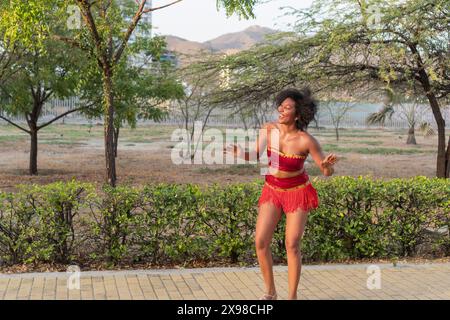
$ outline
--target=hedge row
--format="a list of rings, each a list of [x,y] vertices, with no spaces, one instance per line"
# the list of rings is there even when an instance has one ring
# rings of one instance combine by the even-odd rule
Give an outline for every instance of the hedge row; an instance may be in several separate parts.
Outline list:
[[[190,184],[182,185],[168,184],[148,185],[140,188],[121,186],[114,188],[104,187],[98,192],[93,184],[72,181],[65,183],[59,182],[43,186],[33,185],[19,186],[16,193],[0,192],[0,262],[9,265],[28,263],[71,263],[84,264],[106,262],[112,264],[150,262],[155,264],[180,263],[202,260],[212,261],[227,258],[234,263],[255,263],[254,234],[257,212],[256,203],[261,191],[262,182],[221,186],[215,185],[205,188]],[[379,258],[413,256],[448,256],[450,247],[449,227],[450,223],[450,179],[428,178],[421,176],[410,179],[377,180],[361,177],[338,177],[312,181],[320,197],[320,207],[311,212],[301,245],[304,261],[329,261],[346,259]],[[284,221],[280,221],[275,233],[272,248],[275,259],[285,259],[284,235]]]

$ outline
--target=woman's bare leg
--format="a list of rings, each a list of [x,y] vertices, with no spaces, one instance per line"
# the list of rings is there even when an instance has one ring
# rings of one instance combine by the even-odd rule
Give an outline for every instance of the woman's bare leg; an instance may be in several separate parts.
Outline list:
[[[305,212],[300,209],[294,212],[286,214],[286,236],[285,241],[288,265],[288,300],[297,300],[297,292],[301,271],[301,265],[302,259],[300,247],[300,241],[302,238],[306,224],[309,212]]]
[[[256,225],[255,244],[258,260],[266,288],[266,293],[273,296],[276,292],[273,273],[273,263],[270,245],[274,231],[281,217],[281,210],[268,201],[260,206]]]

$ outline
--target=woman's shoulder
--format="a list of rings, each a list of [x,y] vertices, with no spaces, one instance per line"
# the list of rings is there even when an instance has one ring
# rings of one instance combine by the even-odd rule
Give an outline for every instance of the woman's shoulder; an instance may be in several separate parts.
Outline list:
[[[299,136],[306,138],[310,138],[309,139],[313,138],[313,137],[309,132],[305,131],[299,130]]]
[[[301,139],[302,140],[308,144],[312,143],[314,144],[318,144],[318,141],[313,135],[306,131],[301,131],[299,134],[299,136]]]

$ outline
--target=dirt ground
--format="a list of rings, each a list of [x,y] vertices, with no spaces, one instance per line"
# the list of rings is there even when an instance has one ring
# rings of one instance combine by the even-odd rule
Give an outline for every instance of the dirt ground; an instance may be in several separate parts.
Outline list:
[[[24,183],[33,183],[44,184],[57,181],[66,181],[74,177],[80,181],[96,182],[102,184],[105,180],[105,168],[102,126],[63,125],[59,124],[43,130],[39,135],[38,176],[28,176],[29,154],[29,137],[11,126],[0,125],[0,189],[4,191],[13,191],[16,185]],[[341,158],[335,167],[335,175],[363,176],[368,175],[378,178],[412,177],[419,175],[435,177],[437,147],[437,137],[423,137],[420,133],[416,134],[417,146],[406,145],[406,130],[391,131],[378,129],[353,129],[342,130],[339,142],[336,141],[333,129],[308,130],[321,143],[325,155],[332,151]],[[223,165],[189,164],[177,165],[171,162],[172,147],[176,144],[170,138],[175,127],[159,125],[139,126],[136,130],[122,129],[117,162],[118,182],[135,185],[156,182],[209,184],[218,183],[248,182],[263,178],[256,166],[234,165]],[[304,166],[311,178],[321,174],[310,156]],[[318,176],[323,180],[329,177]]]

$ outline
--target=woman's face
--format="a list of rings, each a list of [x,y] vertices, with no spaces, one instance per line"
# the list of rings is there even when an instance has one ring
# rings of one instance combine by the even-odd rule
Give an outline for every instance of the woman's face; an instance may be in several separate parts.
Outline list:
[[[295,101],[289,97],[282,102],[280,106],[278,106],[279,117],[278,119],[280,124],[290,124],[296,121],[296,116]]]

